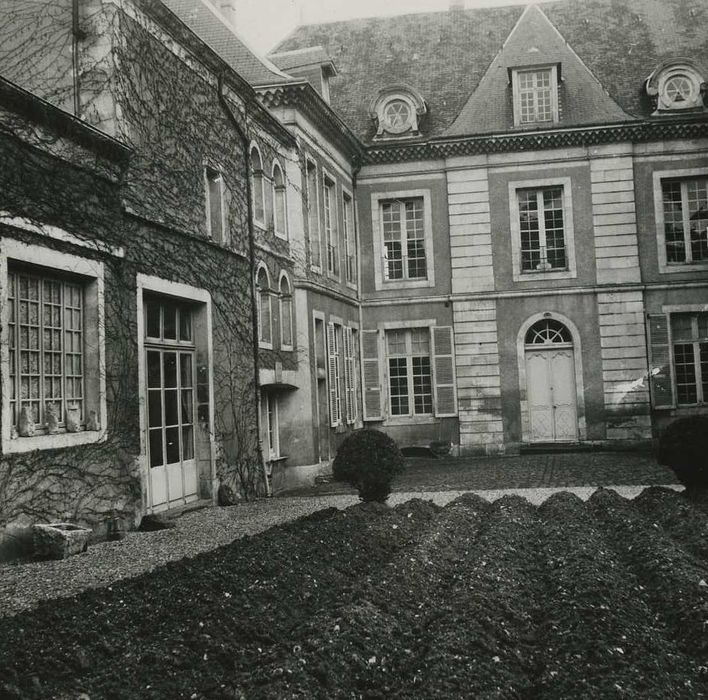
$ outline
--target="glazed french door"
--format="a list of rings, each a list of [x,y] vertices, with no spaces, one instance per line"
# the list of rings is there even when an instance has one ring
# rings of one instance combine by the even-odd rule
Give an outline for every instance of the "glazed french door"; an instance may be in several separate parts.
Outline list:
[[[198,498],[198,479],[195,455],[195,349],[185,340],[165,338],[163,329],[161,338],[150,338],[145,348],[147,406],[148,458],[150,471],[151,505],[154,510],[161,510],[185,504]],[[160,304],[162,317],[173,313],[173,306]],[[180,334],[187,326],[186,319],[180,319]],[[187,334],[191,342],[191,323]],[[190,312],[183,308],[180,314],[185,315]]]

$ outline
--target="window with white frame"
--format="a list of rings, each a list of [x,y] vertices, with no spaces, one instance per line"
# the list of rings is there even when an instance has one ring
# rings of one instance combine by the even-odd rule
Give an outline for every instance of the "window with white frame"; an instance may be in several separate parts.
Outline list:
[[[670,319],[676,394],[676,404],[681,405],[692,405],[708,403],[708,311],[703,312],[671,313]]]
[[[427,278],[428,264],[426,254],[426,242],[424,214],[424,201],[421,196],[403,199],[387,200],[380,202],[381,229],[383,236],[383,277],[384,281],[395,280],[418,280]]]
[[[398,329],[386,331],[386,348],[388,365],[390,410],[391,416],[429,415],[433,413],[433,391],[431,361],[430,330],[426,328]]]
[[[357,281],[356,238],[354,224],[354,215],[352,198],[347,193],[343,193],[342,201],[343,207],[343,240],[345,260],[345,279],[348,284],[356,285]]]
[[[262,347],[272,348],[272,322],[271,293],[269,279],[266,269],[262,266],[258,271],[256,284],[258,301],[259,343]]]
[[[286,237],[287,225],[286,191],[285,182],[282,170],[276,162],[273,167],[273,180],[272,182],[273,188],[272,192],[273,196],[273,222],[275,235],[281,237]]]
[[[514,70],[512,74],[512,79],[514,102],[514,124],[518,126],[534,124],[552,123],[558,121],[557,66],[548,66],[530,69]]]
[[[568,268],[564,224],[564,199],[562,186],[517,190],[519,222],[521,272],[527,272],[557,270],[564,270]]]
[[[661,185],[663,214],[664,240],[667,264],[687,264],[708,261],[708,176],[694,178],[674,179],[663,179]]]
[[[262,160],[258,149],[254,146],[251,150],[251,163],[253,214],[254,220],[262,225],[266,225],[265,188],[265,180],[263,170]]]
[[[280,280],[279,299],[281,336],[281,347],[288,350],[292,349],[293,345],[292,296],[289,282],[286,276],[282,275]]]
[[[213,168],[207,166],[205,169],[206,197],[207,209],[207,229],[209,237],[218,242],[223,243],[228,243],[227,228],[226,191],[224,178],[221,172]]]
[[[329,400],[330,426],[335,427],[343,423],[342,403],[342,388],[341,384],[342,366],[342,324],[329,321],[327,325],[327,358],[328,364],[327,368]]]
[[[338,218],[336,204],[335,185],[334,181],[325,176],[323,182],[323,204],[324,224],[327,259],[327,272],[334,276],[338,276],[339,272],[339,247]]]
[[[308,160],[306,164],[307,198],[308,224],[310,263],[313,268],[321,268],[321,243],[320,228],[319,205],[319,195],[317,167],[313,162]]]
[[[0,258],[0,288],[3,292],[0,309],[6,340],[0,351],[2,359],[2,450],[9,453],[90,443],[102,439],[106,419],[103,327],[103,267],[101,263],[37,246],[23,244],[8,238],[4,240]],[[51,263],[57,267],[39,266]]]

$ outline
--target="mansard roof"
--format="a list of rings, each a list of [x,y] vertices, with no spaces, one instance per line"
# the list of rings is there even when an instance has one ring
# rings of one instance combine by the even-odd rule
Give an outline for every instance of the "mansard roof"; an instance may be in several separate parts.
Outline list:
[[[247,46],[243,39],[218,16],[218,10],[203,0],[162,0],[163,4],[170,10],[193,32],[224,60],[232,68],[251,85],[261,85],[281,83],[294,80],[268,60],[259,56]]]
[[[339,72],[330,82],[331,104],[361,139],[370,144],[376,132],[367,109],[374,95],[389,84],[406,83],[419,90],[430,109],[422,129],[422,138],[510,131],[508,75],[502,69],[496,81],[491,81],[493,64],[507,67],[534,46],[559,62],[568,80],[563,89],[569,93],[577,80],[585,96],[566,97],[566,104],[559,126],[574,126],[649,118],[654,108],[643,87],[647,78],[661,61],[673,56],[690,56],[704,64],[708,63],[708,0],[554,0],[542,3],[528,18],[545,15],[551,24],[544,28],[536,21],[536,32],[509,37],[525,11],[524,5],[425,13],[354,20],[299,27],[274,49],[280,52],[322,45],[335,62]],[[479,89],[492,103],[471,97]],[[499,58],[505,41],[514,51]],[[553,42],[540,41],[553,34]],[[492,84],[484,85],[485,75]]]

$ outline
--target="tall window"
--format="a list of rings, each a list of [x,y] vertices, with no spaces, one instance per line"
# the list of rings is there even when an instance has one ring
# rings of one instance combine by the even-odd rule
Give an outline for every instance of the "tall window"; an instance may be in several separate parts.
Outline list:
[[[272,324],[271,295],[268,275],[265,268],[261,267],[257,276],[258,315],[259,325],[259,343],[268,347],[272,347]]]
[[[388,361],[391,416],[424,415],[433,413],[433,399],[430,342],[430,332],[428,328],[391,330],[386,332],[386,342]]]
[[[67,278],[56,277],[34,272],[11,270],[8,275],[9,335],[9,388],[12,425],[20,432],[20,417],[24,407],[29,417],[42,428],[48,423],[63,427],[69,414],[79,421],[84,421],[84,293],[82,284]]]
[[[342,424],[342,389],[341,385],[342,365],[342,325],[329,322],[327,325],[327,354],[328,368],[327,366],[329,401],[330,423],[331,427],[335,427]]]
[[[679,405],[688,405],[708,403],[708,312],[696,312],[694,313],[675,313],[670,316],[676,387],[676,400]]]
[[[680,180],[666,180],[662,182],[665,242],[667,263],[690,263],[708,260],[708,177]]]
[[[251,159],[253,211],[254,219],[265,226],[265,182],[261,157],[257,148],[253,147],[251,151]]]
[[[381,201],[381,222],[383,234],[384,271],[383,280],[422,279],[427,278],[427,265],[425,245],[424,216],[423,197],[415,197],[410,199]]]
[[[321,267],[321,250],[320,229],[319,208],[318,181],[316,165],[308,160],[306,168],[307,172],[307,200],[309,244],[311,266],[317,268]]]
[[[223,175],[219,171],[206,166],[205,171],[207,210],[207,228],[209,237],[218,242],[227,242],[226,227],[225,186]]]
[[[287,278],[283,275],[280,281],[279,297],[280,315],[281,339],[281,347],[289,349],[293,347],[292,300],[290,285]]]
[[[548,67],[539,69],[514,71],[513,78],[515,118],[515,124],[520,125],[549,122],[553,122],[558,120],[556,67]]]
[[[345,274],[346,282],[352,284],[356,284],[357,267],[356,258],[356,241],[354,225],[353,204],[351,197],[344,192],[342,200],[343,204],[343,233],[345,264]]]
[[[550,187],[552,188],[521,190],[517,190],[519,215],[521,257],[521,272],[567,269],[566,246],[564,232],[563,187]]]
[[[338,267],[339,251],[338,242],[338,232],[336,202],[335,191],[335,183],[325,176],[323,184],[323,199],[324,221],[325,236],[327,253],[327,271],[331,274],[335,276],[339,274]]]
[[[286,237],[286,191],[284,177],[280,167],[276,162],[273,169],[273,214],[274,230],[275,234],[282,237]]]

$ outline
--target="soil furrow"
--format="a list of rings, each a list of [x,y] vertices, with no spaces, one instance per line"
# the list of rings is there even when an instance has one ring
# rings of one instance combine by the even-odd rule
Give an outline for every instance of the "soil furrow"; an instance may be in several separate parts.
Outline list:
[[[390,559],[428,528],[432,505],[427,503],[424,517],[408,518],[399,511],[382,506],[355,506],[324,521],[308,520],[292,523],[191,559],[171,564],[150,574],[68,599],[40,605],[37,609],[0,622],[0,697],[47,698],[53,694],[86,692],[101,697],[175,698],[208,695],[227,697],[220,678],[232,675],[235,668],[255,668],[268,648],[289,638],[290,632],[319,611],[339,604],[359,577],[376,577]]]
[[[647,521],[635,505],[611,491],[600,490],[591,497],[589,506],[608,542],[638,579],[641,588],[636,592],[648,602],[656,617],[664,624],[680,650],[694,658],[703,666],[708,666],[708,565],[683,549],[657,525]]]
[[[634,504],[650,523],[656,523],[676,540],[681,547],[704,560],[708,561],[708,512],[702,508],[683,493],[660,487],[652,487],[645,490],[634,500]]]
[[[461,532],[449,552],[441,552],[439,556],[449,557],[455,564],[455,580],[445,595],[439,611],[426,628],[426,652],[415,659],[415,673],[411,680],[403,684],[397,698],[518,697],[532,686],[534,633],[533,621],[540,603],[537,569],[537,538],[539,522],[535,509],[525,500],[518,497],[505,497],[494,503],[478,537],[468,543]]]
[[[545,617],[538,635],[539,674],[535,690],[539,697],[563,699],[578,696],[650,698],[658,686],[673,698],[694,698],[703,696],[703,692],[688,680],[700,675],[697,662],[681,653],[658,622],[641,594],[640,584],[612,549],[580,499],[568,493],[552,496],[540,509],[543,524],[542,555],[546,571],[548,596],[545,602]]]
[[[427,644],[426,625],[444,599],[448,588],[456,579],[460,542],[474,540],[491,505],[477,496],[463,496],[445,507],[430,525],[430,529],[420,540],[401,550],[377,576],[357,581],[345,602],[323,614],[293,633],[290,646],[273,650],[272,660],[254,670],[251,678],[242,677],[249,685],[240,686],[249,697],[317,697],[328,698],[361,696],[389,698],[406,682],[407,670],[421,644]],[[403,504],[402,513],[409,509],[409,504]]]

